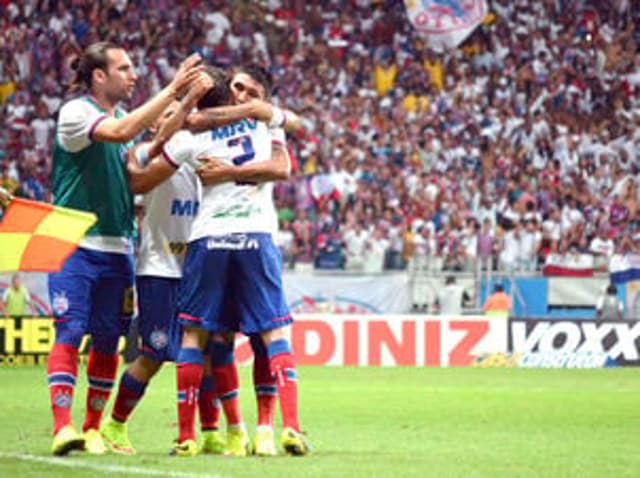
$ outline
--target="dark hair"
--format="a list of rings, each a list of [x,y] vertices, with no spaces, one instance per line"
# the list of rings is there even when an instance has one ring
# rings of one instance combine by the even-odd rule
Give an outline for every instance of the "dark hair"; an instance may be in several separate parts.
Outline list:
[[[122,49],[117,44],[108,41],[94,42],[86,48],[80,56],[73,59],[71,63],[71,67],[75,72],[75,76],[69,87],[72,90],[77,90],[83,88],[90,89],[92,85],[92,74],[95,69],[100,69],[106,72],[108,63],[107,52],[113,49]]]
[[[504,289],[502,284],[495,284],[494,287],[494,292],[503,292]]]
[[[607,294],[610,295],[616,295],[617,293],[617,289],[615,285],[613,284],[609,284],[606,290]]]
[[[204,71],[210,76],[214,83],[214,86],[207,91],[197,104],[197,108],[200,109],[219,106],[228,104],[230,100],[229,75],[227,71],[221,68],[209,66],[207,66]]]
[[[447,276],[445,280],[445,284],[447,285],[455,283],[455,277],[453,276]]]
[[[264,67],[256,63],[252,63],[240,67],[238,71],[247,74],[263,86],[268,97],[271,93],[274,85],[274,80],[272,74]]]

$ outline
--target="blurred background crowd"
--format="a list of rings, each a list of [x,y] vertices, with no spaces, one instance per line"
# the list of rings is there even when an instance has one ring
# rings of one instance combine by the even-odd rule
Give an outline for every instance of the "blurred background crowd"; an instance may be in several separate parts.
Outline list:
[[[410,267],[455,271],[475,270],[536,271],[548,264],[604,270],[613,254],[640,253],[640,53],[640,6],[637,0],[597,0],[488,1],[491,14],[460,48],[444,52],[433,51],[411,27],[402,1],[332,0],[207,1],[149,0],[130,1],[28,0],[17,2],[0,1],[0,157],[0,184],[19,195],[49,202],[51,158],[56,116],[71,77],[70,60],[91,42],[107,39],[123,45],[130,53],[140,80],[130,109],[157,92],[187,55],[197,50],[208,63],[226,66],[255,60],[269,67],[277,81],[272,101],[302,114],[306,130],[288,140],[296,168],[291,181],[276,185],[276,198],[281,226],[279,242],[287,266],[375,272]]]

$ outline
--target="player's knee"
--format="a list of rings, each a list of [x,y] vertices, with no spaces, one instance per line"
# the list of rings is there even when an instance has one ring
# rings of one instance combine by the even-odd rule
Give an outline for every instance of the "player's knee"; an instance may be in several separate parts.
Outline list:
[[[288,338],[286,333],[286,327],[279,327],[281,328],[272,329],[261,333],[261,339],[267,348],[269,344],[277,340],[284,340],[288,342]]]
[[[254,356],[262,356],[267,357],[267,351],[263,340],[261,336],[257,334],[254,334],[249,337],[250,344],[254,354]]]
[[[181,342],[181,348],[196,348],[200,350],[204,350],[208,340],[208,335],[207,331],[199,328],[191,327],[184,327],[183,330]]]
[[[213,366],[222,366],[227,365],[233,362],[234,358],[234,344],[224,341],[211,341],[211,361]]]
[[[162,365],[161,361],[143,355],[139,355],[129,368],[129,372],[136,377],[139,381],[148,382],[158,371]]]
[[[100,353],[109,354],[115,354],[118,348],[119,336],[97,335],[93,335],[91,339],[91,348],[95,351]]]
[[[77,349],[79,347],[85,332],[83,329],[63,328],[57,328],[56,333],[55,342],[69,345]]]

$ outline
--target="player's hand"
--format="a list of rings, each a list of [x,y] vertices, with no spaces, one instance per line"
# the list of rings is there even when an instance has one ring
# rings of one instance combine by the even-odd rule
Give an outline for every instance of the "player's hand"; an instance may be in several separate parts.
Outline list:
[[[218,159],[211,157],[203,157],[198,160],[201,162],[201,166],[196,169],[196,173],[204,185],[214,185],[226,182],[233,181],[233,166],[223,162]]]
[[[190,112],[201,98],[214,86],[214,81],[209,75],[204,72],[200,72],[194,79],[189,86],[189,90],[182,102],[185,109]]]
[[[191,83],[195,81],[200,73],[203,72],[204,67],[200,64],[202,60],[199,54],[195,53],[184,60],[181,64],[169,86],[174,94],[176,96],[184,93]]]

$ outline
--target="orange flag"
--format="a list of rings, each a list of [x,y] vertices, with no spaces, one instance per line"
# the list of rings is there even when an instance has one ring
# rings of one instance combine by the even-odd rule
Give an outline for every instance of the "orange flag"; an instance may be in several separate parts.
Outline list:
[[[96,214],[55,206],[49,204],[16,198],[9,203],[0,223],[0,272],[17,271],[36,271],[51,272],[59,270],[65,261],[77,247],[86,232],[96,221]]]

